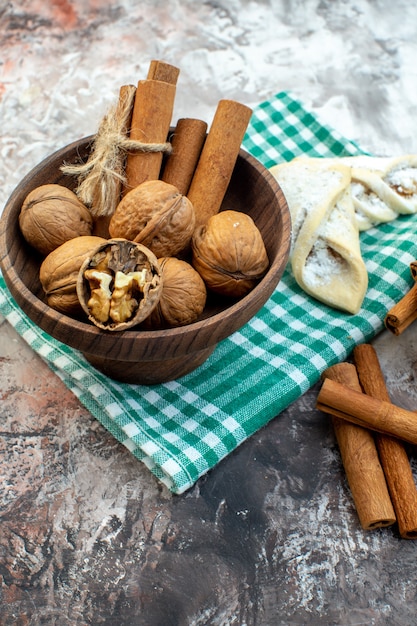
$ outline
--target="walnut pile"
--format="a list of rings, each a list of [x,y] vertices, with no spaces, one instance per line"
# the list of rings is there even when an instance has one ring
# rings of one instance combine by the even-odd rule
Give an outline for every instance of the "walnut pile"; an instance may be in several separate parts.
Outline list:
[[[86,319],[104,331],[119,331],[136,327],[140,330],[159,330],[189,325],[204,318],[208,302],[216,308],[220,296],[230,300],[244,297],[263,278],[269,267],[269,260],[261,233],[250,216],[240,211],[223,210],[209,219],[206,224],[197,228],[193,204],[176,187],[161,180],[148,180],[125,194],[111,216],[106,237],[94,236],[95,223],[91,212],[70,189],[54,184],[44,185],[33,190],[24,201],[19,218],[21,231],[26,241],[44,257],[40,267],[39,277],[48,305],[62,313],[78,319]]]

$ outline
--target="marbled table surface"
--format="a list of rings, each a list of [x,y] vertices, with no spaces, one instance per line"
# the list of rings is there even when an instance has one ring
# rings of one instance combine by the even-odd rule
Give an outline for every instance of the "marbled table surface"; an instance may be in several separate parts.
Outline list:
[[[365,532],[358,523],[329,418],[314,409],[317,392],[314,388],[239,448],[183,496],[173,496],[99,425],[3,319],[0,323],[0,537],[0,626],[75,625],[177,626],[224,625],[267,626],[317,624],[410,626],[417,622],[417,542],[400,539],[394,528]],[[210,122],[219,98],[228,97],[252,106],[281,90],[290,90],[330,124],[374,154],[417,153],[417,5],[410,0],[344,0],[222,0],[199,2],[188,0],[18,0],[0,5],[0,207],[22,177],[45,156],[74,139],[93,133],[121,86],[144,77],[151,59],[163,59],[181,68],[175,115],[200,117]],[[408,408],[417,408],[415,365],[417,358],[417,326],[412,326],[398,339],[384,331],[375,341],[393,401]],[[410,448],[412,468],[417,477],[417,454]]]

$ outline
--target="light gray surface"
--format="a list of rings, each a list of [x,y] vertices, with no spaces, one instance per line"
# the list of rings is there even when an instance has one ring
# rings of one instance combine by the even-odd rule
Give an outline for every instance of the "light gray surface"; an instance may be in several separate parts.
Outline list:
[[[3,321],[0,327],[1,459],[0,504],[0,573],[2,577],[0,624],[217,625],[263,626],[317,624],[413,625],[417,608],[415,564],[416,543],[399,539],[394,528],[365,533],[358,523],[328,418],[314,410],[317,389],[313,389],[217,467],[184,496],[172,497],[126,450],[111,438]],[[74,139],[94,133],[102,116],[115,100],[120,85],[144,78],[151,59],[163,59],[181,68],[174,119],[184,116],[200,117],[210,122],[219,98],[233,98],[251,106],[282,90],[290,90],[331,125],[372,153],[385,155],[417,152],[415,125],[417,109],[417,4],[405,1],[223,1],[218,2],[105,0],[23,1],[0,7],[0,181],[1,207],[19,180],[46,155]],[[375,342],[394,402],[417,409],[415,366],[417,358],[416,326],[397,339],[385,331]],[[410,450],[413,471],[417,474],[415,449]]]

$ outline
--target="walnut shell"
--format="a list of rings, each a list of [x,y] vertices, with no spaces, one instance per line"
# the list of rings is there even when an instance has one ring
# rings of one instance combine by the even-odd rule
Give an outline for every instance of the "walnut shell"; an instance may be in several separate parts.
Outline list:
[[[269,266],[269,262],[262,235],[251,217],[244,213],[231,210],[225,210],[211,217],[206,224],[196,230],[192,239],[192,264],[202,277],[208,288],[219,294],[232,297],[241,297],[245,295],[259,282],[266,272]]]
[[[82,307],[91,322],[103,330],[116,331],[124,330],[135,326],[148,317],[158,302],[162,291],[162,282],[161,271],[156,257],[149,249],[138,243],[119,238],[114,238],[104,242],[91,251],[80,268],[77,281],[77,294]]]
[[[38,187],[31,191],[24,200],[19,216],[19,223],[21,231],[26,241],[44,256],[65,242],[75,237],[91,235],[93,227],[93,217],[87,208],[69,188],[56,184],[47,184]]]
[[[207,293],[204,281],[195,269],[187,262],[174,257],[165,257],[157,260],[161,269],[163,286],[161,296],[158,303],[144,323],[144,327],[148,329],[160,329],[187,325],[197,320],[203,311],[206,303]]]
[[[62,244],[47,255],[41,264],[39,276],[41,284],[46,295],[48,305],[60,312],[72,316],[82,314],[82,309],[76,291],[76,286],[79,270],[83,262],[90,252],[106,240],[100,237],[92,236],[82,236],[72,239]]]
[[[160,180],[152,180],[142,183],[127,193],[117,206],[109,225],[110,237],[123,238],[140,243],[150,249],[159,258],[167,256],[176,256],[189,245],[195,226],[195,215],[193,206],[186,196],[182,195],[175,186]]]

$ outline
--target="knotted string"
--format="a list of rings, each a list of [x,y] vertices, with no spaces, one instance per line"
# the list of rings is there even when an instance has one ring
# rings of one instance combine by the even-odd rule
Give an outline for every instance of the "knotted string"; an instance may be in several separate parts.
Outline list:
[[[122,185],[126,183],[125,170],[125,162],[127,153],[134,152],[152,153],[157,152],[171,153],[172,147],[169,142],[161,143],[148,143],[131,139],[127,135],[127,129],[129,125],[135,96],[136,88],[128,84],[119,100],[118,104],[111,108],[101,121],[88,159],[85,163],[77,164],[65,164],[60,168],[63,173],[78,177],[78,187],[74,190],[80,200],[87,206],[95,217],[108,216],[113,214],[119,201]]]

